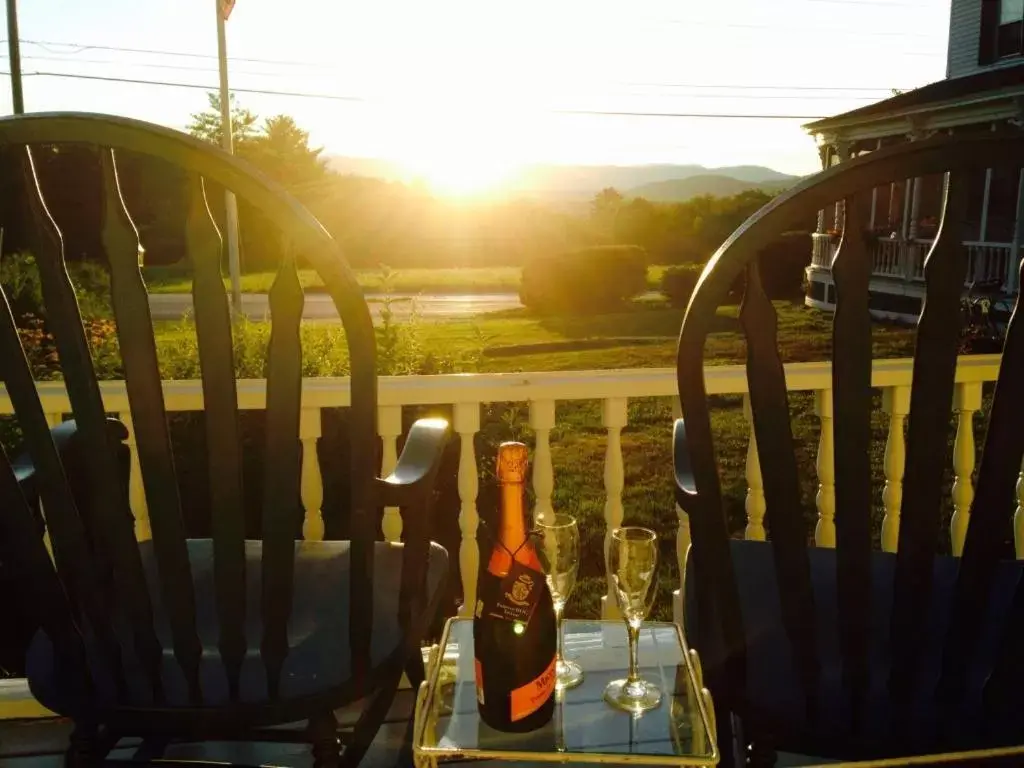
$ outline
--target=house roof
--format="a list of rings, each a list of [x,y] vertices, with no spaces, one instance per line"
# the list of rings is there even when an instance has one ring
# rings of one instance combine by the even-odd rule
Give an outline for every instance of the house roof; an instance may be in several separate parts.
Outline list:
[[[864,107],[805,124],[803,128],[810,133],[817,133],[857,122],[863,122],[878,118],[892,117],[909,112],[925,110],[932,105],[938,106],[967,97],[977,97],[988,91],[999,92],[1008,89],[1024,91],[1024,66],[1014,65],[987,70],[967,76],[941,80]],[[993,96],[1009,94],[993,93]]]

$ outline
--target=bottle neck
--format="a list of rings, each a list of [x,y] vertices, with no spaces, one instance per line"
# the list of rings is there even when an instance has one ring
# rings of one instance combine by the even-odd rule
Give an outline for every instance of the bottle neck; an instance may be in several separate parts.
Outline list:
[[[498,534],[498,541],[511,553],[515,553],[522,545],[526,538],[526,532],[524,508],[524,486],[519,483],[506,483],[501,486],[501,513]]]
[[[523,483],[506,482],[501,485],[501,498],[500,515],[496,538],[488,564],[488,570],[494,575],[502,577],[508,573],[514,560],[533,569],[540,571],[541,565],[532,544],[527,539],[524,487]]]

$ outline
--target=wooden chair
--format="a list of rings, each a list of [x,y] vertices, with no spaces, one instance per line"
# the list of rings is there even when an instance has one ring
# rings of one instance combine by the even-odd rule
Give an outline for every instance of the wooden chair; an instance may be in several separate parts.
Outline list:
[[[429,540],[432,488],[448,429],[444,420],[420,420],[412,428],[394,473],[377,478],[375,334],[360,288],[331,237],[308,212],[278,186],[217,148],[174,131],[132,120],[87,114],[48,114],[0,119],[0,147],[13,148],[21,164],[49,327],[53,332],[72,409],[92,497],[76,498],[46,421],[6,298],[0,308],[0,356],[3,378],[28,449],[54,557],[45,550],[23,483],[6,455],[0,455],[0,557],[17,569],[41,628],[28,651],[27,670],[31,690],[41,703],[76,723],[66,761],[73,766],[97,765],[121,736],[142,737],[142,755],[157,756],[172,740],[308,741],[318,766],[356,763],[363,756],[388,710],[404,670],[415,686],[423,675],[419,643],[434,612],[447,570],[447,553]],[[343,322],[351,359],[350,541],[295,541],[300,520],[301,292],[293,259],[287,256],[269,296],[272,328],[267,354],[266,441],[267,470],[262,487],[262,539],[245,540],[238,408],[228,304],[220,271],[222,243],[208,208],[206,188],[211,182],[231,190],[277,226],[290,253],[301,253],[324,281]],[[117,158],[125,151],[160,158],[177,166],[187,175],[190,203],[187,227],[209,459],[212,539],[186,537],[145,286],[140,273],[140,240],[122,197]],[[31,153],[43,145],[92,145],[100,158],[104,185],[102,240],[111,275],[111,294],[153,540],[137,542],[118,456],[119,438],[109,430],[73,287],[67,276],[60,233],[46,207]],[[404,514],[404,545],[378,541],[381,508],[399,506]],[[342,753],[334,709],[362,700],[364,705]],[[299,729],[270,728],[297,722]]]
[[[811,177],[772,201],[734,232],[707,264],[686,312],[678,344],[678,384],[683,416],[675,425],[674,454],[677,502],[689,514],[692,542],[686,574],[685,624],[689,638],[700,654],[715,703],[725,764],[744,757],[752,764],[771,765],[776,749],[845,760],[981,751],[989,757],[1024,751],[1024,653],[1024,568],[1020,561],[999,561],[1010,532],[1024,447],[1024,325],[1019,304],[1009,324],[961,559],[940,555],[940,511],[960,328],[960,303],[969,257],[962,243],[970,171],[1024,165],[1024,134],[1010,130],[977,137],[941,136],[871,152]],[[872,267],[867,212],[872,189],[895,180],[947,173],[940,231],[924,265],[926,298],[918,324],[897,553],[872,552],[872,499],[881,489],[871,487],[872,346],[868,299]],[[838,200],[845,201],[845,231],[831,269],[838,301],[833,323],[833,401],[836,549],[814,548],[801,511],[798,470],[794,446],[784,371],[777,348],[775,311],[760,282],[758,252],[766,242]],[[747,376],[771,541],[730,541],[724,514],[703,372],[703,345],[732,283],[746,269],[746,290],[739,317],[747,339]]]

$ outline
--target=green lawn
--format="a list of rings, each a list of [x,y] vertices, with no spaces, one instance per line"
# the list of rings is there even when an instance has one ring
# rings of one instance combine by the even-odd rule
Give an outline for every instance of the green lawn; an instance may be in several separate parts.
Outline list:
[[[466,268],[430,269],[410,268],[393,270],[390,279],[390,290],[395,293],[461,292],[478,293],[519,291],[520,269],[516,267],[492,267],[488,268]],[[148,267],[144,271],[148,289],[153,293],[187,293],[191,291],[191,282],[186,273],[174,268]],[[241,290],[247,293],[263,293],[268,291],[274,280],[275,272],[267,271],[241,275]],[[385,279],[380,269],[357,270],[357,278],[367,291],[383,291]],[[315,291],[323,287],[322,281],[314,270],[299,270],[299,279],[304,289]],[[667,267],[651,265],[648,269],[648,286],[655,291],[660,285],[661,276]],[[225,284],[230,287],[227,278]]]
[[[420,321],[398,331],[401,349],[414,348],[417,361],[434,354],[437,372],[575,370],[672,366],[682,311],[640,304],[630,311],[591,317],[538,317],[523,310],[486,315],[472,321]],[[555,479],[554,506],[580,519],[584,553],[578,586],[569,610],[575,616],[597,616],[604,587],[602,556],[604,490],[602,480],[606,433],[601,424],[599,401],[559,402],[556,426],[551,435]],[[629,424],[622,436],[626,478],[624,497],[626,521],[650,526],[659,532],[662,542],[663,565],[655,614],[663,618],[671,614],[670,592],[678,586],[674,549],[677,522],[672,493],[670,432],[672,407],[668,399],[638,398],[630,401]],[[749,429],[743,418],[740,397],[719,397],[714,400],[713,417],[727,515],[733,531],[739,533],[745,524],[744,501],[746,490],[744,471]],[[485,404],[477,444],[481,476],[480,513],[486,515],[495,498],[486,491],[493,485],[493,455],[500,440],[519,439],[532,443],[527,407],[521,403]],[[790,302],[776,302],[782,356],[788,362],[828,359],[830,353],[831,317]],[[818,427],[810,394],[794,393],[791,399],[808,535],[814,529]],[[343,335],[338,326],[307,324],[303,326],[306,375],[336,375],[346,371]],[[708,365],[742,363],[746,357],[735,306],[721,309],[719,328],[709,337],[706,349]],[[874,333],[875,357],[902,357],[912,353],[912,332],[903,327],[876,325]],[[176,323],[160,326],[161,356],[185,357],[194,344],[192,327]],[[249,375],[259,375],[266,329],[255,325],[247,329],[237,352]],[[882,460],[887,423],[878,406],[875,414],[873,460],[877,488],[875,518],[881,517]],[[450,551],[458,552],[457,504],[447,512],[446,533],[439,536]],[[181,375],[198,376],[195,366]]]
[[[683,315],[680,310],[652,308],[590,318],[536,318],[520,312],[478,321],[424,325],[421,330],[426,347],[456,348],[486,340],[479,371],[531,371],[673,366],[675,361],[675,338]],[[601,427],[601,403],[595,400],[558,403],[557,426],[550,435],[555,476],[554,506],[580,519],[584,554],[578,585],[569,609],[573,616],[598,616],[605,587],[602,558],[604,489],[602,479],[607,432]],[[648,526],[659,532],[663,561],[654,613],[663,619],[671,616],[671,591],[679,587],[674,545],[677,526],[671,478],[671,401],[658,398],[638,398],[630,401],[629,423],[622,435],[625,475],[625,522]],[[742,414],[741,397],[715,397],[712,415],[718,462],[722,473],[725,508],[732,530],[738,535],[745,524],[745,466],[749,428]],[[828,359],[831,352],[831,317],[787,302],[776,302],[781,350],[785,362]],[[813,412],[813,397],[807,393],[793,393],[791,403],[801,476],[802,508],[810,537],[815,520],[816,461],[819,423]],[[524,404],[502,403],[486,406],[477,449],[492,451],[500,440],[513,438],[533,441]],[[720,309],[720,329],[709,337],[706,352],[708,364],[743,363],[746,349],[739,331],[736,306]],[[912,331],[902,327],[877,325],[874,334],[875,357],[902,357],[912,354]],[[887,427],[879,400],[874,419],[873,466],[877,488],[874,518],[881,521],[882,460]],[[598,338],[615,345],[605,349],[578,350],[572,347]],[[564,350],[531,352],[531,345],[564,344]],[[638,336],[654,343],[638,343]]]

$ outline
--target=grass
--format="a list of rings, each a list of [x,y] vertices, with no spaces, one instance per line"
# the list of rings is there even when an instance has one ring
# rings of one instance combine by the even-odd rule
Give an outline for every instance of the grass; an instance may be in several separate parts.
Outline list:
[[[394,293],[463,292],[468,293],[518,292],[521,270],[516,267],[489,267],[485,268],[405,268],[392,270],[390,290]],[[187,273],[173,267],[148,267],[143,270],[150,293],[189,293],[192,285]],[[245,293],[266,293],[273,283],[276,274],[270,270],[241,275],[241,290]],[[357,279],[367,292],[384,290],[384,278],[381,269],[356,270]],[[314,270],[299,270],[299,280],[305,290],[314,292],[323,288],[322,280]],[[666,266],[650,266],[648,270],[647,282],[650,290],[657,290]],[[229,281],[225,278],[225,285],[229,287]]]
[[[432,352],[448,361],[442,370],[497,372],[674,366],[675,342],[683,311],[639,303],[633,310],[592,317],[539,317],[522,310],[487,315],[471,321],[419,321],[410,331],[421,355]],[[569,615],[598,617],[605,584],[603,573],[604,491],[602,479],[607,433],[601,425],[600,401],[559,402],[556,427],[550,435],[555,476],[554,508],[574,514],[580,522],[584,553],[577,587],[569,607]],[[662,564],[654,615],[665,619],[671,615],[671,591],[679,586],[674,544],[678,524],[672,492],[670,431],[672,418],[669,399],[639,398],[630,401],[629,424],[621,433],[625,472],[625,521],[654,528],[662,543]],[[747,488],[744,472],[749,433],[739,397],[715,397],[712,416],[726,512],[732,532],[739,535],[745,524],[744,502]],[[533,442],[526,405],[521,403],[491,403],[483,405],[481,430],[476,439],[481,485],[479,508],[485,517],[494,504],[492,464],[498,443],[509,438]],[[831,318],[798,304],[776,301],[780,350],[786,363],[830,358]],[[793,393],[791,407],[808,536],[813,534],[817,480],[814,470],[819,428],[810,393]],[[337,326],[303,326],[306,375],[338,374],[345,371],[343,336]],[[720,309],[718,329],[707,339],[706,360],[711,365],[743,363],[746,353],[735,306]],[[873,336],[875,357],[903,357],[912,353],[912,331],[900,326],[876,325]],[[881,518],[882,459],[888,424],[877,404],[872,459],[877,491],[874,495],[876,524]],[[162,358],[173,346],[188,347],[193,330],[180,323],[162,325],[159,335]],[[438,538],[453,552],[458,552],[457,502],[445,513],[450,516]],[[260,344],[250,340],[240,356],[254,361]],[[254,327],[247,334],[265,333],[265,329]],[[585,348],[597,342],[606,348]]]
[[[478,368],[487,371],[518,371],[596,369],[674,366],[676,337],[682,317],[682,310],[652,308],[588,318],[562,317],[540,318],[517,312],[473,322],[451,322],[422,327],[425,344],[454,348],[480,337],[488,340]],[[602,478],[607,434],[601,423],[601,403],[595,400],[558,403],[556,428],[551,433],[552,459],[555,469],[554,507],[578,517],[581,528],[583,558],[577,586],[568,609],[571,616],[600,616],[600,597],[606,591],[603,567],[604,505],[605,497]],[[672,422],[671,401],[660,398],[638,398],[630,401],[629,423],[621,435],[625,472],[624,504],[625,522],[647,526],[659,532],[662,560],[654,616],[671,617],[671,592],[679,586],[674,543],[678,524],[672,488],[670,432]],[[715,397],[712,418],[726,514],[734,534],[740,536],[746,521],[744,506],[747,488],[744,472],[750,428],[742,414],[741,397]],[[830,358],[831,317],[792,303],[776,302],[781,354],[786,363]],[[815,471],[819,425],[810,393],[791,394],[794,433],[801,475],[802,509],[810,538],[816,518],[814,498],[818,486]],[[486,407],[477,449],[492,450],[501,439],[520,438],[532,443],[527,408],[510,402]],[[745,362],[746,350],[739,328],[737,307],[723,307],[719,313],[721,323],[706,345],[706,361],[713,365]],[[902,357],[912,354],[912,332],[904,327],[877,325],[872,336],[874,357]],[[882,463],[887,427],[878,396],[874,417],[872,463],[876,486],[874,516],[878,530],[881,518]],[[573,349],[583,340],[654,336],[654,344],[623,343],[603,350]],[[530,353],[531,346],[562,343],[564,350]],[[522,353],[511,356],[492,356],[510,345]]]
[[[491,268],[407,269],[392,270],[390,291],[394,293],[463,292],[470,293],[505,292],[518,290],[520,269],[511,267],[493,267]],[[191,291],[191,281],[187,274],[173,268],[150,267],[145,270],[145,277],[151,293],[187,293]],[[275,273],[270,271],[245,274],[241,276],[241,290],[247,293],[266,293],[274,282]],[[383,291],[384,276],[381,269],[357,270],[357,279],[367,292]],[[314,270],[302,269],[299,273],[300,283],[306,291],[315,291],[323,288],[323,282]]]

